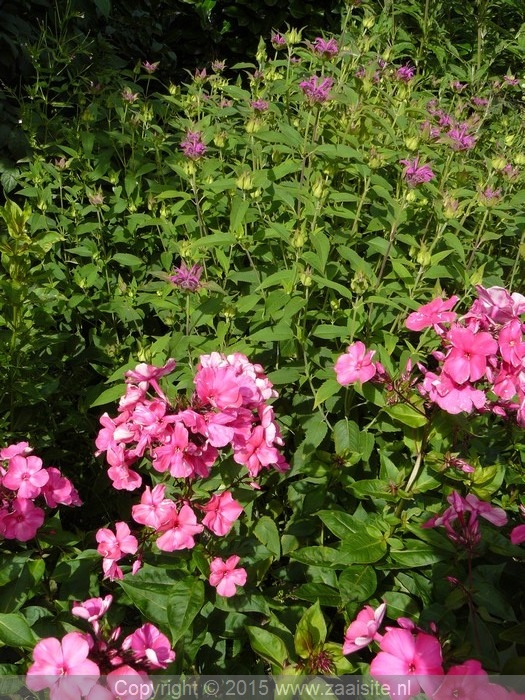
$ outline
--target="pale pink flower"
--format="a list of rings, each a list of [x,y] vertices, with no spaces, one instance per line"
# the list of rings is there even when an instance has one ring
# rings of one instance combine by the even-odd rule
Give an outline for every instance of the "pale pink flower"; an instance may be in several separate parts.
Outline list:
[[[152,489],[147,485],[141,497],[140,504],[132,506],[132,518],[138,523],[154,529],[158,530],[170,519],[171,515],[176,508],[175,503],[169,499],[165,498],[165,484],[158,484]]]
[[[113,599],[112,595],[108,594],[103,598],[98,597],[89,599],[83,602],[79,602],[74,604],[71,611],[74,616],[84,619],[91,623],[95,622],[105,615],[112,603]]]
[[[238,555],[232,555],[225,561],[220,558],[213,559],[210,565],[210,572],[209,583],[216,588],[219,595],[225,597],[231,597],[235,595],[237,591],[236,586],[244,586],[247,579],[247,574],[244,568],[235,568],[241,559]]]
[[[425,676],[439,676],[443,675],[441,646],[434,636],[421,632],[414,635],[410,630],[393,628],[386,632],[380,643],[381,650],[372,661],[370,667],[370,673],[372,677],[380,682],[386,682],[388,678],[396,676],[411,680],[410,684],[405,683],[402,690],[402,684],[398,685],[399,693],[395,696],[401,700],[418,694],[420,690],[428,687],[425,682]]]
[[[128,370],[125,374],[126,382],[137,382],[140,389],[146,391],[149,383],[156,389],[155,382],[161,377],[168,375],[175,369],[176,362],[172,357],[161,367],[153,366],[145,363],[141,363],[136,366],[134,370]]]
[[[435,175],[431,168],[428,164],[419,165],[419,156],[412,161],[404,159],[399,162],[406,166],[402,174],[410,187],[414,187],[422,183],[428,182],[433,179],[434,179]]]
[[[338,43],[335,38],[333,38],[326,40],[318,36],[314,41],[312,49],[313,48],[314,52],[323,58],[329,59],[337,55],[339,51],[339,47]]]
[[[348,347],[346,353],[340,356],[337,360],[334,367],[337,377],[337,381],[343,386],[358,382],[364,383],[372,379],[375,375],[377,371],[376,364],[371,361],[376,351],[368,351],[365,346],[361,341],[356,341]]]
[[[42,461],[39,457],[33,456],[24,457],[20,453],[10,458],[7,472],[1,481],[4,487],[17,491],[19,498],[34,498],[40,495],[42,487],[48,482],[49,478],[48,472],[42,468]]]
[[[443,323],[451,323],[455,321],[457,314],[450,310],[460,299],[455,295],[450,298],[445,300],[437,298],[422,306],[415,312],[411,313],[407,318],[405,324],[409,330],[418,331],[431,326],[435,327]],[[435,332],[440,332],[437,328]]]
[[[139,99],[139,93],[133,93],[131,89],[127,86],[121,93],[122,97],[126,102],[133,103],[138,99]]]
[[[386,609],[386,604],[382,603],[375,611],[371,606],[366,606],[360,611],[355,619],[346,630],[343,651],[344,655],[352,653],[369,645],[372,641],[381,639],[382,637],[378,632],[384,617]]]
[[[484,332],[475,333],[458,325],[454,325],[446,336],[452,347],[445,360],[443,369],[457,384],[463,384],[468,381],[474,382],[482,378],[486,372],[488,358],[496,354],[498,347],[497,341],[488,333]]]
[[[65,635],[61,642],[53,637],[43,639],[37,643],[33,651],[34,662],[28,669],[25,682],[29,689],[37,692],[49,687],[51,700],[76,700],[87,694],[97,681],[100,675],[100,671],[97,664],[87,658],[90,650],[89,644],[85,635],[76,632],[72,632]]]
[[[174,508],[167,522],[161,527],[162,535],[157,539],[156,544],[161,551],[166,551],[170,552],[183,549],[192,549],[195,545],[194,535],[202,532],[204,528],[202,524],[197,524],[197,520],[194,512],[189,505],[184,504],[178,513]]]
[[[312,75],[309,79],[302,81],[299,85],[307,99],[313,104],[320,104],[326,102],[330,97],[330,91],[335,81],[331,78],[320,78],[316,75]]]
[[[122,650],[131,650],[136,660],[144,663],[152,669],[166,668],[175,658],[175,653],[171,648],[168,638],[163,634],[151,623],[146,623],[125,639],[122,644]]]
[[[230,531],[234,523],[243,511],[243,507],[233,498],[230,492],[225,491],[220,494],[214,494],[210,500],[202,509],[206,514],[202,521],[204,525],[218,536],[224,536]]]
[[[151,63],[147,61],[143,61],[142,66],[147,73],[151,74],[155,72],[160,64],[160,61],[152,63]]]
[[[478,296],[478,301],[481,306],[484,313],[495,323],[503,324],[525,313],[525,298],[522,294],[514,293],[510,294],[505,288],[498,287],[485,288],[477,284],[476,289]]]
[[[135,554],[138,548],[138,540],[132,535],[128,525],[124,522],[117,522],[115,525],[116,535],[109,528],[102,528],[97,531],[96,535],[96,539],[99,544],[97,550],[104,558],[117,561],[125,554]]]
[[[185,264],[181,263],[179,267],[174,269],[174,274],[168,278],[175,286],[187,291],[196,292],[201,286],[200,280],[203,270],[202,266],[195,264],[190,268],[187,268]]]

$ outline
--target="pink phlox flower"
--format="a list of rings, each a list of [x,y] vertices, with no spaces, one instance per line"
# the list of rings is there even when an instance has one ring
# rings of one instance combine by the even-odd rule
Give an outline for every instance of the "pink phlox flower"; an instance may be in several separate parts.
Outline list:
[[[134,370],[130,370],[125,373],[126,383],[137,383],[140,390],[147,391],[150,384],[155,391],[159,394],[160,398],[166,400],[164,393],[160,389],[158,385],[158,379],[171,373],[175,369],[176,361],[171,357],[163,366],[159,367],[142,363],[138,364]]]
[[[72,632],[65,635],[61,641],[54,638],[46,638],[39,641],[33,651],[34,662],[28,669],[25,682],[28,688],[33,691],[40,691],[49,687],[51,700],[79,700],[81,696],[87,695],[101,674],[98,665],[87,658],[90,650],[86,635],[76,632]]]
[[[468,381],[474,382],[480,379],[485,375],[487,367],[487,358],[496,354],[498,347],[497,341],[487,332],[474,333],[470,330],[455,324],[449,331],[446,337],[452,347],[445,360],[443,369],[457,384],[463,384]]]
[[[106,683],[111,693],[111,697],[120,700],[137,700],[137,696],[142,700],[147,700],[156,693],[152,682],[145,671],[138,671],[125,663],[109,673],[106,678]],[[93,700],[110,700],[105,697],[101,698],[95,697]]]
[[[180,266],[174,269],[173,274],[169,278],[172,284],[181,289],[192,292],[195,292],[202,286],[200,281],[203,270],[202,266],[195,264],[190,268],[189,268],[182,262]]]
[[[151,489],[147,485],[141,497],[140,504],[137,504],[132,507],[132,518],[138,523],[159,531],[162,526],[170,520],[172,514],[176,509],[176,505],[172,500],[165,498],[165,484],[159,484]]]
[[[406,64],[396,69],[396,75],[397,79],[403,82],[410,82],[413,78],[415,74],[415,67]]]
[[[7,472],[2,479],[2,485],[7,488],[18,492],[19,498],[36,498],[41,492],[42,487],[48,482],[49,478],[48,472],[42,468],[43,464],[40,458],[32,455],[25,457],[20,454],[16,454],[10,459]]]
[[[458,384],[444,371],[439,375],[420,367],[424,371],[425,375],[423,381],[418,388],[423,395],[427,395],[431,401],[447,412],[454,415],[463,412],[470,413],[475,409],[480,410],[484,408],[486,404],[486,395],[482,390],[476,389],[466,383],[462,385]]]
[[[344,655],[352,653],[367,646],[374,640],[378,641],[382,639],[382,635],[377,632],[382,623],[386,610],[386,603],[381,603],[375,611],[371,606],[365,606],[358,614],[355,620],[349,626],[346,631],[343,652]]]
[[[59,505],[78,506],[83,505],[79,497],[78,493],[70,480],[62,475],[59,469],[55,467],[50,467],[46,469],[48,476],[48,481],[42,488],[42,494],[48,507],[54,508]]]
[[[34,505],[31,500],[17,496],[11,501],[9,512],[3,513],[0,522],[0,533],[7,539],[14,539],[25,542],[35,537],[39,528],[43,525],[45,517],[44,511],[40,508]]]
[[[204,416],[206,424],[206,432],[209,442],[213,447],[220,448],[225,446],[233,441],[236,433],[235,424],[237,421],[237,411],[234,409],[224,409],[219,412],[207,412]]]
[[[233,498],[230,492],[225,491],[220,494],[214,494],[208,503],[201,508],[206,514],[202,521],[207,528],[219,536],[224,536],[230,531],[234,523],[239,517],[243,511],[241,504]]]
[[[375,364],[372,359],[376,351],[369,351],[361,341],[356,341],[348,347],[346,353],[340,356],[337,360],[334,367],[337,377],[337,381],[343,386],[358,382],[364,383],[372,379],[375,375],[377,370]]]
[[[26,457],[31,454],[33,450],[27,442],[20,442],[9,446],[0,450],[0,460],[8,460],[15,456],[20,455]]]
[[[525,313],[525,298],[522,294],[514,293],[510,294],[506,289],[499,287],[484,288],[480,285],[476,285],[476,290],[482,311],[495,323],[500,324],[505,324]]]
[[[330,97],[330,91],[335,81],[330,77],[321,78],[316,75],[312,75],[309,79],[302,81],[299,85],[307,99],[313,104],[320,104],[326,102]]]
[[[522,323],[517,319],[512,319],[509,323],[500,330],[498,337],[498,342],[501,355],[504,361],[513,367],[517,368],[522,366],[525,355],[525,345],[522,334]]]
[[[471,659],[450,668],[437,688],[432,695],[432,700],[454,700],[458,698],[476,698],[476,700],[508,700],[508,693],[503,687],[491,683],[488,674],[482,667],[479,661]]]
[[[119,412],[127,411],[130,415],[137,404],[145,399],[148,385],[144,383],[145,389],[135,385],[127,384],[125,394],[119,399]]]
[[[96,540],[99,544],[97,550],[104,558],[116,561],[120,559],[126,554],[135,554],[138,548],[138,542],[135,536],[132,535],[129,526],[123,521],[115,523],[116,534],[107,528],[102,528],[97,531],[96,536]]]
[[[252,477],[256,477],[263,468],[267,468],[273,465],[279,465],[283,471],[288,467],[283,465],[283,459],[279,452],[273,445],[268,443],[265,436],[265,429],[261,424],[254,427],[250,437],[241,448],[234,450],[233,458],[238,464],[242,464],[247,467],[248,471]]]
[[[451,310],[459,300],[458,296],[454,295],[448,299],[435,298],[430,302],[420,307],[417,311],[410,314],[406,319],[405,326],[410,330],[419,331],[425,328],[433,326],[438,333],[443,332],[439,324],[448,323],[452,323],[456,320],[457,314]]]
[[[193,510],[188,504],[184,504],[179,511],[173,510],[168,521],[161,526],[160,531],[164,533],[156,540],[157,547],[162,551],[166,551],[170,552],[183,549],[192,549],[195,545],[194,535],[203,531],[203,525],[197,523],[196,515]]]
[[[147,623],[123,640],[122,647],[123,650],[131,650],[136,660],[144,663],[152,669],[166,668],[175,658],[175,653],[171,648],[168,638],[163,634],[151,623]]]
[[[162,473],[169,470],[171,475],[175,478],[184,478],[193,477],[195,470],[195,465],[192,457],[200,455],[201,451],[189,438],[189,432],[182,422],[175,422],[165,434],[163,444],[156,447],[152,450],[153,458],[152,467]]]
[[[326,40],[318,36],[314,41],[313,45],[313,49],[315,53],[326,59],[330,59],[339,53],[339,47],[338,43],[335,38],[333,38]]]
[[[435,688],[435,679],[424,677],[443,676],[441,645],[434,636],[421,632],[414,634],[410,630],[393,628],[387,631],[380,641],[381,650],[372,661],[370,667],[370,673],[372,677],[380,682],[384,682],[388,679],[397,676],[407,678],[412,682],[403,684],[404,692],[398,684],[400,691],[395,697],[401,700],[417,695],[422,689],[426,692]]]
[[[521,524],[513,528],[510,534],[510,540],[513,545],[517,545],[522,544],[525,540],[525,524]]]
[[[406,166],[402,174],[410,187],[414,187],[420,184],[428,182],[433,179],[434,179],[435,175],[431,168],[428,164],[419,165],[419,156],[412,160],[403,159],[399,162]]]
[[[224,367],[206,367],[199,369],[195,378],[196,391],[199,398],[203,403],[207,403],[216,408],[220,409],[240,407],[243,403],[243,394],[241,389],[242,385],[234,368],[230,366]]]
[[[184,156],[193,160],[199,160],[208,150],[202,140],[202,136],[201,132],[188,130],[186,133],[185,139],[180,143],[180,148],[182,149]]]
[[[110,467],[107,472],[110,479],[111,479],[113,488],[120,490],[134,491],[142,485],[142,478],[139,473],[129,468],[125,462],[115,466]]]
[[[99,597],[91,598],[83,602],[74,603],[70,612],[75,616],[84,619],[91,623],[95,622],[105,615],[112,603],[113,599],[112,595],[108,594],[103,598]]]
[[[220,558],[214,558],[210,565],[210,572],[209,583],[216,588],[218,595],[225,597],[233,597],[237,592],[236,586],[244,586],[247,579],[247,574],[244,568],[236,568],[240,560],[240,556],[232,555],[225,561]]]
[[[494,525],[498,527],[504,526],[507,522],[507,516],[505,512],[502,508],[493,506],[489,503],[481,500],[473,494],[468,494],[465,499],[471,512],[474,512]]]

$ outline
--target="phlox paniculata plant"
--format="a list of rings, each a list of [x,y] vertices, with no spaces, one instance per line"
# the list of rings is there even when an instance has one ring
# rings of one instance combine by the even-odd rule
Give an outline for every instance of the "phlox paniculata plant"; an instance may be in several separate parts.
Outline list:
[[[99,455],[104,453],[109,464],[108,474],[114,489],[132,491],[142,488],[140,502],[134,505],[131,512],[135,536],[125,522],[116,523],[114,532],[106,527],[97,532],[98,551],[103,557],[104,577],[121,580],[123,572],[118,562],[127,555],[136,555],[131,572],[138,572],[145,548],[155,544],[158,551],[169,552],[192,549],[198,536],[203,532],[220,537],[227,535],[244,510],[226,486],[206,499],[196,486],[210,476],[215,465],[231,453],[233,460],[247,471],[236,480],[258,488],[255,480],[262,471],[273,468],[283,472],[289,468],[280,450],[284,442],[268,401],[277,395],[261,366],[250,362],[244,354],[236,353],[228,356],[215,352],[201,357],[194,377],[195,390],[190,399],[180,395],[171,401],[159,386],[159,379],[174,371],[175,361],[170,359],[163,367],[141,364],[126,373],[127,389],[120,402],[117,416],[112,418],[106,413],[101,418],[102,427],[96,441]],[[232,556],[225,562],[217,556],[211,563],[210,583],[217,587],[218,594],[228,597],[236,593],[235,585],[244,585],[247,576],[243,568],[236,568],[240,557]],[[143,485],[143,477],[146,473],[155,485]]]

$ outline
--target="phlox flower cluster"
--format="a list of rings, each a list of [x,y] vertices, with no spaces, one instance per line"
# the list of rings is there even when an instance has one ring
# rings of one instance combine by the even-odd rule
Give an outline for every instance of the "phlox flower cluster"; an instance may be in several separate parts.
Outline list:
[[[446,670],[436,626],[432,623],[429,631],[423,629],[407,618],[397,618],[397,626],[386,626],[383,634],[378,633],[386,613],[386,604],[382,603],[375,611],[371,606],[365,606],[347,629],[343,649],[345,655],[358,651],[376,642],[380,648],[370,663],[370,675],[377,682],[388,685],[393,689],[396,700],[406,700],[422,692],[432,700],[446,700],[459,697],[473,697],[494,700],[518,700],[523,697],[490,682],[489,676],[477,660],[469,659],[459,665],[452,666]]]
[[[90,627],[89,633],[69,632],[61,640],[51,637],[40,640],[33,649],[33,662],[27,671],[26,684],[29,689],[37,692],[49,687],[51,700],[76,700],[84,696],[90,700],[111,700],[122,697],[118,681],[139,682],[142,690],[141,698],[147,699],[149,688],[153,694],[153,687],[148,680],[148,672],[167,668],[176,657],[168,638],[151,623],[146,623],[125,637],[120,627],[112,629],[103,618],[111,605],[113,596],[108,595],[104,598],[93,598],[73,605],[72,614],[88,623]],[[105,676],[103,684],[101,676]]]
[[[525,426],[525,343],[523,339],[523,324],[520,317],[525,313],[525,297],[516,293],[511,294],[501,287],[484,288],[476,286],[478,297],[465,316],[460,319],[450,310],[457,300],[454,296],[448,301],[434,300],[407,317],[406,326],[411,330],[420,330],[431,326],[442,340],[442,349],[433,353],[440,365],[434,373],[419,365],[425,377],[419,387],[421,393],[450,414],[476,411],[482,412],[491,411],[500,416],[507,417],[515,415],[518,425]]]
[[[153,540],[160,551],[171,552],[195,547],[195,537],[206,529],[217,536],[227,535],[244,510],[228,489],[215,493],[205,503],[201,497],[192,497],[192,484],[197,479],[206,479],[223,452],[231,450],[234,461],[247,469],[246,480],[251,483],[262,471],[273,467],[283,472],[289,468],[279,449],[284,444],[269,401],[277,395],[261,366],[252,364],[243,354],[226,355],[214,353],[201,357],[195,376],[195,392],[189,400],[180,398],[172,405],[160,387],[159,379],[173,371],[176,362],[170,359],[163,367],[141,364],[126,373],[127,389],[120,402],[117,417],[112,418],[106,413],[100,419],[102,426],[96,441],[97,454],[105,453],[109,465],[108,474],[115,489],[132,491],[142,486],[142,475],[131,467],[144,457],[152,470],[169,481],[144,488],[139,503],[132,507],[133,521],[147,529],[141,541]],[[131,569],[134,574],[140,566],[140,544],[125,522],[115,524],[115,532],[106,527],[97,532],[98,551],[104,558],[103,567],[106,577],[119,580],[124,576],[118,562],[127,555],[139,554]],[[221,589],[232,590],[225,582]]]
[[[55,509],[58,505],[77,506],[82,505],[78,494],[69,479],[63,476],[58,468],[54,467],[45,468],[41,459],[32,454],[32,449],[26,441],[8,446],[0,450],[0,535],[7,539],[14,539],[25,542],[35,537],[45,518],[44,506]]]

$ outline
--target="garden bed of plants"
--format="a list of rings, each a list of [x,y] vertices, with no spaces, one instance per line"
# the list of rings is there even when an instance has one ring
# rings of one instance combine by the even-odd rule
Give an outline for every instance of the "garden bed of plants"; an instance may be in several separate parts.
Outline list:
[[[31,690],[51,689],[51,699],[126,697],[114,688],[117,678],[150,674],[228,674],[410,676],[415,681],[405,698],[423,691],[439,700],[458,690],[449,679],[473,674],[496,697],[486,674],[524,674],[525,448],[525,213],[524,76],[499,68],[502,49],[510,56],[523,49],[524,29],[497,49],[479,41],[469,60],[446,41],[431,59],[387,7],[355,3],[344,9],[340,34],[319,36],[289,26],[262,38],[255,58],[231,66],[220,59],[189,74],[185,83],[171,82],[147,55],[131,70],[74,73],[45,33],[33,58],[38,76],[21,103],[21,126],[31,150],[2,173],[4,204],[0,207],[2,399],[0,601],[0,674],[25,677]],[[428,2],[423,26],[429,41],[433,20]],[[68,56],[89,50],[69,37]],[[422,678],[445,677],[429,687]]]

